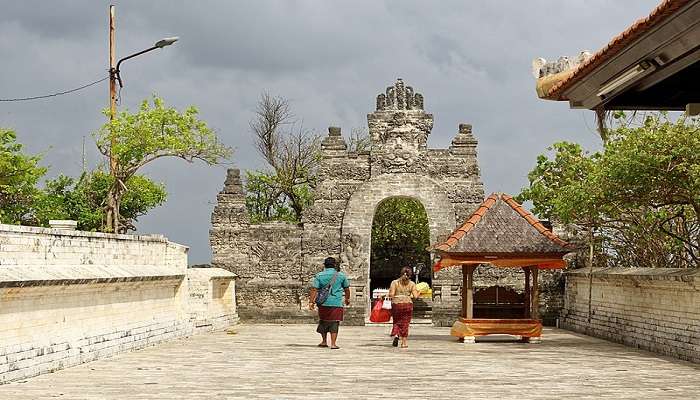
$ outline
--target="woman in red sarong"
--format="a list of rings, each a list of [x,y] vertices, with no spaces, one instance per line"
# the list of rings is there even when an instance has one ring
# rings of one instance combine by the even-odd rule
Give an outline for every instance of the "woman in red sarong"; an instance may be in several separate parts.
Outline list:
[[[392,302],[392,312],[393,326],[391,335],[394,336],[393,343],[394,347],[398,346],[400,339],[402,348],[408,347],[407,341],[409,326],[412,317],[413,307],[413,299],[417,298],[419,295],[416,285],[411,279],[413,275],[413,270],[409,267],[404,267],[401,271],[401,277],[392,281],[388,295]]]

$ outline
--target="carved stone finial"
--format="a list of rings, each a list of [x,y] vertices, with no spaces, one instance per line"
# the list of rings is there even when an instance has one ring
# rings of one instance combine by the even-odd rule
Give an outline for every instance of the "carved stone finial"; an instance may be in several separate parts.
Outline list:
[[[328,136],[322,140],[321,145],[322,150],[337,151],[344,151],[347,149],[347,145],[344,139],[341,135],[341,128],[334,126],[329,126],[328,131]]]
[[[454,150],[460,148],[475,148],[477,144],[477,140],[472,133],[472,124],[462,123],[459,126],[459,131],[452,141],[452,146],[450,147]]]
[[[390,110],[423,110],[423,96],[418,93],[414,93],[412,86],[406,86],[401,78],[398,78],[394,85],[387,87],[385,94],[379,94],[377,97],[376,107],[377,111]]]
[[[227,170],[227,174],[223,189],[221,193],[232,194],[238,194],[243,193],[243,185],[241,179],[240,169],[236,168],[231,168]]]

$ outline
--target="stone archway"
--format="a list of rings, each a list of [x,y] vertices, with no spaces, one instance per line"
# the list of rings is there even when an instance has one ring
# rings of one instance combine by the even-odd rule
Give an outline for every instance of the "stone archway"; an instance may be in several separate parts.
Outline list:
[[[454,208],[443,187],[429,177],[417,174],[407,173],[403,174],[385,174],[367,180],[350,196],[344,214],[341,227],[342,248],[341,253],[341,262],[352,283],[355,303],[352,308],[362,307],[363,311],[356,311],[365,316],[370,301],[369,284],[372,222],[378,205],[385,199],[393,197],[408,197],[418,200],[424,207],[427,215],[431,243],[435,243],[439,238],[448,236],[456,225]]]
[[[351,280],[351,304],[344,319],[349,324],[363,324],[367,315],[368,287],[372,223],[376,208],[381,201],[390,197],[408,197],[420,201],[427,213],[431,243],[448,234],[483,201],[483,189],[477,159],[477,141],[469,124],[461,124],[449,147],[442,149],[429,148],[427,142],[433,126],[433,115],[424,110],[424,97],[399,79],[376,97],[376,109],[367,116],[370,145],[368,149],[350,149],[343,138],[339,127],[329,127],[328,135],[321,141],[321,156],[313,204],[304,211],[302,224],[252,223],[246,211],[245,194],[238,170],[230,172],[212,215],[211,245],[213,252],[213,265],[228,269],[238,274],[237,297],[239,314],[245,318],[267,321],[314,320],[316,314],[308,310],[308,288],[326,256],[338,256]],[[462,278],[459,269],[446,269],[433,276],[432,320],[436,326],[451,326],[459,315]]]

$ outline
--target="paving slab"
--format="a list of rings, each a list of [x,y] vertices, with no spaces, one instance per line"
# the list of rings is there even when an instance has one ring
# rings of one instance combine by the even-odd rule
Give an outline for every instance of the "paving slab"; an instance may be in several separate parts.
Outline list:
[[[270,399],[293,398],[318,399],[324,398],[365,399],[371,398],[434,399],[447,398],[492,399],[700,399],[700,366],[558,329],[545,329],[542,344],[519,343],[499,337],[469,345],[459,343],[449,336],[449,329],[421,325],[412,328],[409,349],[392,348],[387,326],[341,327],[338,350],[317,348],[319,338],[312,325],[239,325],[236,334],[212,333],[174,341],[136,352],[124,354],[26,380],[0,386],[0,399]]]

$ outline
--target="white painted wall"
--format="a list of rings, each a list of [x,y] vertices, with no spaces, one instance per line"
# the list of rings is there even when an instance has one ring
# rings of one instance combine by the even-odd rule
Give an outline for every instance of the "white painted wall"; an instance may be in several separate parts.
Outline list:
[[[200,312],[200,319],[217,321],[197,330],[220,329],[236,321],[233,283],[234,274],[218,269],[202,272],[187,269],[187,247],[170,242],[161,235],[120,235],[6,225],[0,225],[0,383],[33,376],[126,351],[135,350],[167,340],[184,337],[193,333],[195,322],[186,276],[191,272],[199,280],[205,280],[206,284],[199,288],[205,298],[213,298],[215,291],[221,299],[219,307],[206,308]]]

